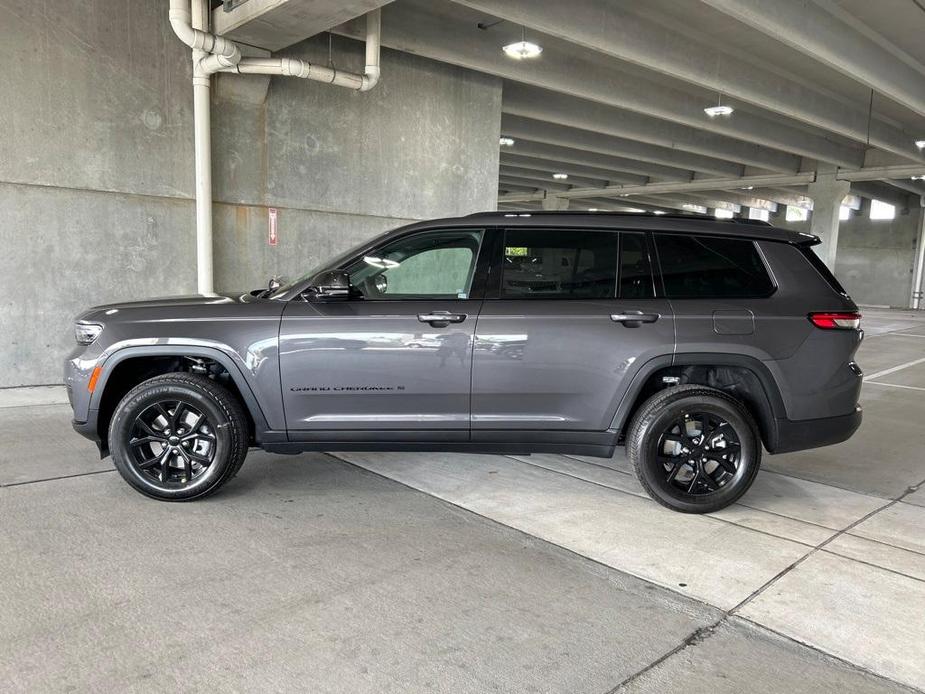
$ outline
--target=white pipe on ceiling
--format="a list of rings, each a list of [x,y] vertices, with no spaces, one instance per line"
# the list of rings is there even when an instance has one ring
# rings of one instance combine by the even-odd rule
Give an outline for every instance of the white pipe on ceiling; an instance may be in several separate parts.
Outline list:
[[[207,0],[170,0],[169,19],[172,29],[179,39],[192,49],[193,71],[195,179],[197,258],[197,291],[202,294],[214,294],[212,223],[211,136],[210,90],[212,74],[220,71],[244,74],[282,75],[317,81],[366,92],[376,86],[380,77],[381,11],[377,9],[366,14],[367,24],[364,73],[359,74],[318,65],[295,58],[243,58],[237,43],[208,32],[210,14]]]

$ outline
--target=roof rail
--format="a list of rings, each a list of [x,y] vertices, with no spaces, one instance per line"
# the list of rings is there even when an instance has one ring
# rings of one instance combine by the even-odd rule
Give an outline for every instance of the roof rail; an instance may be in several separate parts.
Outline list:
[[[544,210],[540,211],[528,210],[499,210],[472,213],[465,217],[469,218],[486,217],[511,215],[516,216],[524,215],[535,216],[589,216],[600,217],[604,216],[625,217],[655,217],[666,219],[700,220],[718,223],[726,223],[757,226],[773,226],[768,222],[761,220],[734,218],[718,219],[711,215],[706,215],[698,213],[669,213],[658,215],[648,212],[640,212],[598,211],[594,212],[578,210],[574,211],[564,210],[554,211]]]

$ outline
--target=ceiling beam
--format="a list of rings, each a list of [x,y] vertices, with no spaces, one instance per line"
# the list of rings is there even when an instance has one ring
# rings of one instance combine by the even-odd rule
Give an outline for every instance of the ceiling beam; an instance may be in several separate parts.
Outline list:
[[[701,0],[707,4],[749,26],[819,61],[903,105],[921,115],[925,115],[925,75],[901,60],[870,38],[815,3],[801,0]]]
[[[661,166],[666,178],[677,177],[683,175],[690,177],[693,171],[719,176],[736,176],[744,174],[744,166],[734,163],[616,137],[587,130],[569,127],[514,115],[502,114],[501,133],[515,137],[522,136],[528,139],[593,151],[624,157]]]
[[[612,57],[639,65],[774,112],[835,133],[861,143],[867,143],[915,161],[925,161],[925,157],[914,146],[914,136],[891,124],[876,118],[869,121],[867,107],[853,106],[824,92],[814,90],[754,62],[723,52],[713,42],[701,41],[681,29],[673,29],[605,0],[571,0],[567,2],[537,2],[533,0],[453,0],[459,4],[503,18]],[[796,0],[801,7],[811,4],[803,0]],[[741,112],[727,121],[732,122],[742,116]],[[769,7],[778,3],[762,0]]]
[[[790,173],[799,171],[801,160],[799,156],[699,129],[586,100],[580,100],[567,95],[514,82],[505,82],[503,94],[502,111],[509,114],[629,139],[773,171]]]
[[[703,113],[704,99],[683,89],[664,86],[654,87],[646,78],[620,71],[618,65],[603,63],[592,56],[548,50],[540,61],[513,61],[502,53],[498,33],[471,27],[438,10],[442,5],[415,0],[404,1],[383,7],[383,45],[462,67],[698,128],[846,167],[862,166],[864,151],[862,147],[834,141],[821,131],[790,124],[772,114],[762,115],[740,110],[733,118],[709,118]],[[361,39],[365,34],[361,23],[354,21],[337,28],[336,32]],[[572,3],[544,3],[544,6],[559,4],[568,8]],[[532,0],[528,4],[533,8],[540,4]]]
[[[636,161],[636,168],[627,170],[665,180],[690,180],[693,176],[693,171],[662,163],[671,160],[666,153],[657,151],[661,148],[602,135],[585,130],[576,129],[520,117],[502,114],[501,133],[512,137],[516,140],[521,139],[574,149],[578,149]],[[732,164],[734,172],[725,174],[729,176],[741,175],[742,168]]]
[[[518,138],[512,148],[504,148],[503,152],[558,161],[578,165],[625,172],[642,180],[634,180],[635,185],[647,182],[650,176],[645,164],[627,158],[610,156],[591,151],[575,149],[528,140],[524,138]]]
[[[532,186],[537,192],[532,199],[541,199],[545,196],[542,191],[549,191],[557,194],[569,191],[572,187],[550,181],[539,182],[533,179],[504,174],[499,175],[499,181],[501,185],[507,184],[511,184],[523,186]]]
[[[602,187],[607,184],[607,179],[591,179],[583,177],[571,176],[564,180],[558,180],[553,178],[552,174],[525,168],[502,164],[499,168],[499,174],[502,176],[513,176],[529,180],[534,180],[540,183],[559,183],[573,186],[590,187]]]
[[[909,208],[910,196],[905,192],[893,187],[879,181],[868,181],[866,182],[851,182],[851,192],[857,195],[870,199],[877,199],[883,201],[901,208]]]
[[[572,164],[543,158],[537,158],[520,154],[509,154],[503,148],[500,155],[500,165],[510,165],[548,173],[562,172],[581,177],[598,179],[611,183],[621,183],[644,184],[648,179],[644,176],[639,176],[622,172]]]
[[[667,182],[653,183],[637,186],[609,186],[598,189],[574,189],[563,192],[560,197],[573,197],[627,195],[647,195],[667,193],[680,193],[698,191],[720,190],[737,187],[741,185],[784,185],[809,183],[815,180],[815,172],[808,172],[797,174],[776,174],[765,176],[751,176],[734,179],[701,179],[684,182]]]

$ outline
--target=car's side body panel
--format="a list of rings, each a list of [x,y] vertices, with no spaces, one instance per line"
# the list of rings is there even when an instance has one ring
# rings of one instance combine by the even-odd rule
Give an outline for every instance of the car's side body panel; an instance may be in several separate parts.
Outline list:
[[[283,315],[280,331],[281,375],[288,428],[295,439],[305,432],[339,430],[347,431],[394,430],[397,437],[403,431],[452,430],[458,440],[468,440],[470,379],[472,358],[471,346],[481,299],[434,301],[345,301],[325,303],[290,301]],[[465,316],[463,321],[436,328],[418,319],[437,310]]]

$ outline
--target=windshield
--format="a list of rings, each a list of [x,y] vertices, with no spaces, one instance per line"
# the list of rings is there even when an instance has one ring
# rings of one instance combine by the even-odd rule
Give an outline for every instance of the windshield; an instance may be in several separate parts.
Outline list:
[[[393,231],[391,230],[376,237],[369,238],[353,246],[334,257],[321,262],[315,266],[310,270],[296,279],[281,286],[270,295],[269,298],[278,298],[289,291],[297,285],[309,279],[323,270],[330,268],[332,269],[340,267],[346,260],[357,254],[364,248],[375,242],[380,238],[385,236]]]

